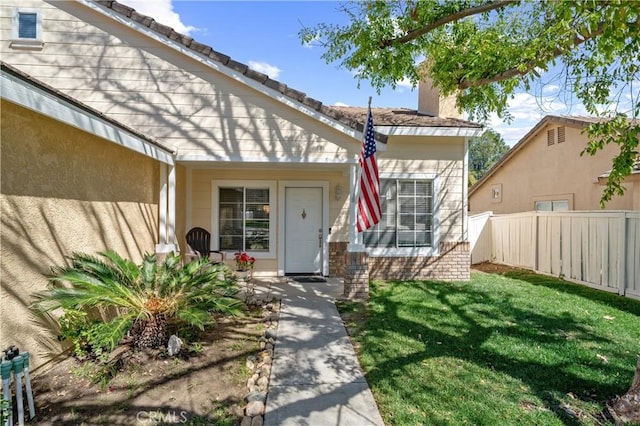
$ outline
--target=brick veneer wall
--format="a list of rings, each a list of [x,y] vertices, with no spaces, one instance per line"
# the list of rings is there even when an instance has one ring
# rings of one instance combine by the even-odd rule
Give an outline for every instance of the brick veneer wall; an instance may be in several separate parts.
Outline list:
[[[329,242],[329,276],[338,276],[342,277],[345,273],[345,259],[344,255],[347,250],[348,242]]]
[[[424,279],[451,281],[465,281],[470,279],[470,242],[440,242],[440,256],[424,257],[369,257],[369,279],[391,280]]]
[[[345,268],[344,281],[344,291],[343,295],[347,298],[354,299],[368,299],[369,295],[369,255],[365,252],[346,252],[344,255]]]

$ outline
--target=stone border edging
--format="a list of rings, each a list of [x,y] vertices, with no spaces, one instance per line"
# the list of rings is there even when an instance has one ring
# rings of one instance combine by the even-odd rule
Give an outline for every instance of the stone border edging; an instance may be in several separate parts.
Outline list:
[[[261,336],[258,340],[260,352],[256,355],[248,356],[246,360],[246,366],[253,373],[247,381],[248,394],[244,397],[247,403],[243,410],[244,415],[239,426],[262,426],[264,421],[264,416],[270,376],[276,338],[280,307],[280,300],[273,299],[269,302],[265,301],[262,314],[265,329]]]

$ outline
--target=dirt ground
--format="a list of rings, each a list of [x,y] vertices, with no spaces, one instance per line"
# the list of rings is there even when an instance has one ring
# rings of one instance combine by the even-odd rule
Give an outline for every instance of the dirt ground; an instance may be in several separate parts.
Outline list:
[[[496,264],[485,262],[486,263],[475,264],[471,266],[472,270],[488,273],[502,274],[515,271],[522,270],[514,267],[504,265]]]
[[[73,358],[68,358],[41,374],[33,374],[32,379],[37,417],[30,424],[49,425],[146,425],[169,424],[214,425],[240,425],[245,396],[248,392],[245,383],[251,374],[245,365],[246,358],[259,352],[258,339],[264,329],[261,312],[257,309],[243,318],[224,319],[219,321],[218,327],[184,344],[186,348],[177,357],[170,357],[165,351],[132,352],[127,348],[122,348],[121,369],[107,384],[99,382],[101,377],[92,363],[82,363]]]

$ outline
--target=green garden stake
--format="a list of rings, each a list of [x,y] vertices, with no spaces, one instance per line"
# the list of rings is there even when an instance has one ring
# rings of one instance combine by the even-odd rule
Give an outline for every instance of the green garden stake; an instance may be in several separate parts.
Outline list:
[[[11,379],[12,363],[9,361],[2,361],[0,367],[2,380],[3,396],[4,400],[8,401],[10,407],[12,406],[12,402],[10,385]],[[4,426],[12,426],[13,424],[12,414],[10,408],[9,415],[5,421]]]
[[[22,386],[22,382],[23,360],[21,355],[18,355],[11,360],[13,368],[15,388],[16,400],[16,404],[18,420],[18,426],[24,426],[24,410],[23,401]]]
[[[22,352],[23,364],[23,369],[26,393],[29,411],[29,419],[33,419],[35,416],[35,409],[30,379],[29,370],[29,352]]]

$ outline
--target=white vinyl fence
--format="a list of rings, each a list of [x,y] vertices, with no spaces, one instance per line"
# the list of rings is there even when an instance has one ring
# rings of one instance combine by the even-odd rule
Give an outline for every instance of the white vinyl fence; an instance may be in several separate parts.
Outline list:
[[[489,212],[469,217],[469,227],[472,265],[486,261],[531,269],[540,273],[556,276],[592,287],[640,299],[640,211],[588,211],[582,212],[570,211],[566,212],[531,212],[501,215],[493,215]]]

